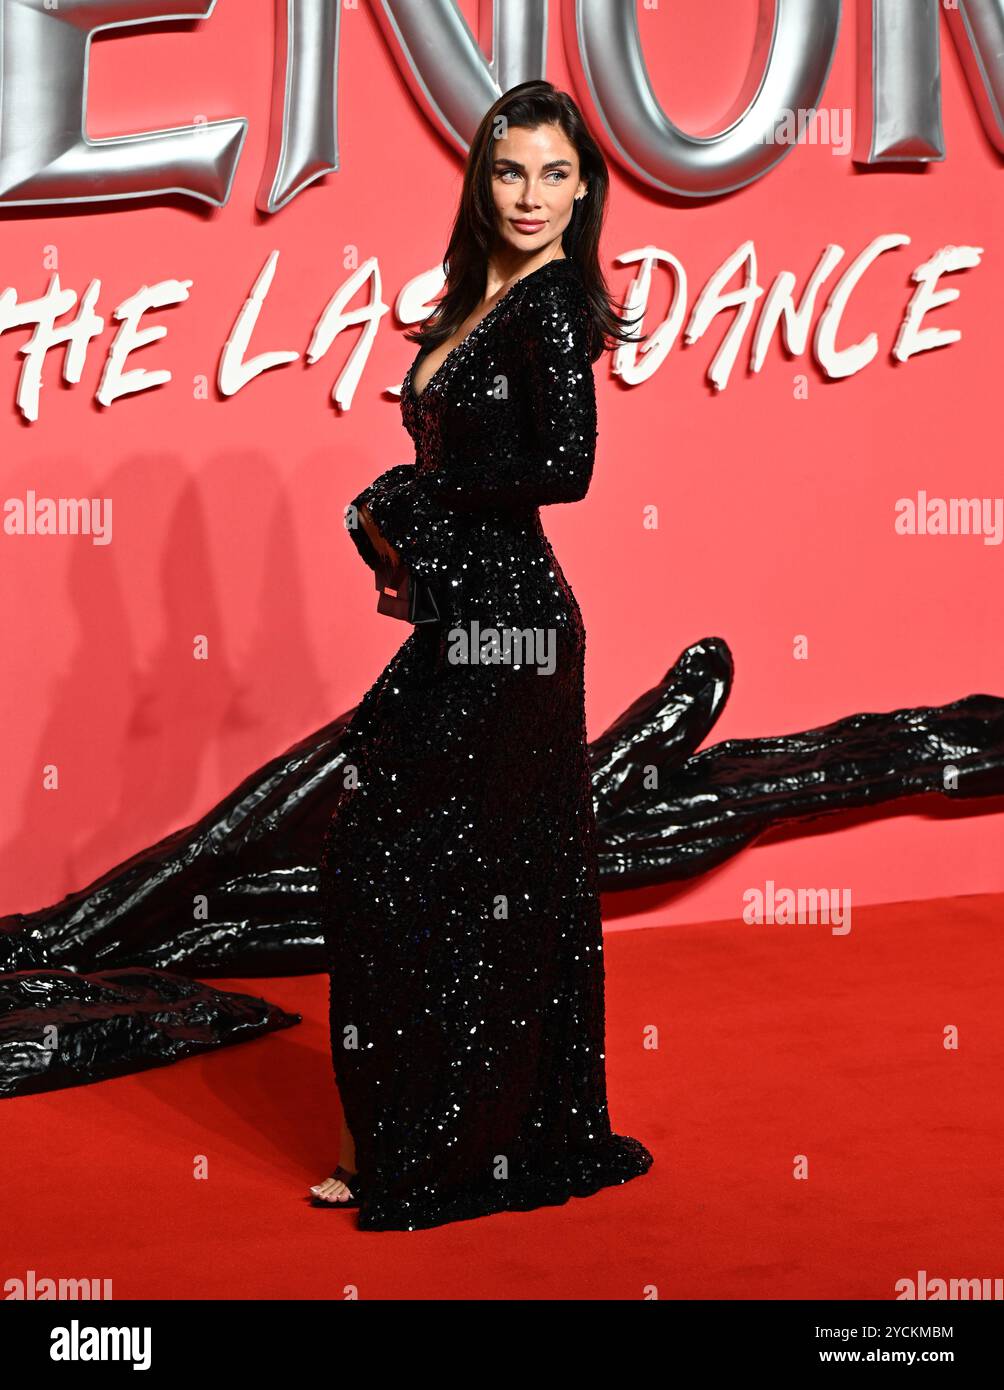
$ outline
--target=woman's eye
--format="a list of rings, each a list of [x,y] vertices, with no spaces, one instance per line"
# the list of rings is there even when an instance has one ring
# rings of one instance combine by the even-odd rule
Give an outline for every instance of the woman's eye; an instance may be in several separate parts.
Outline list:
[[[545,177],[560,182],[564,181],[568,176],[566,172],[559,170],[551,170]],[[504,180],[510,181],[514,178],[521,178],[517,170],[504,170],[499,172],[498,177]]]

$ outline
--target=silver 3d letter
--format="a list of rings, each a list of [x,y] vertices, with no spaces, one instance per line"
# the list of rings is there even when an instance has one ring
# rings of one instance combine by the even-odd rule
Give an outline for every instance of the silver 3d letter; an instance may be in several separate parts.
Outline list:
[[[226,203],[248,126],[245,119],[232,119],[97,140],[88,139],[84,130],[90,45],[96,30],[119,30],[141,23],[203,18],[211,14],[217,0],[190,0],[184,14],[158,0],[0,0],[0,204],[56,204],[134,198],[180,193],[217,205]]]

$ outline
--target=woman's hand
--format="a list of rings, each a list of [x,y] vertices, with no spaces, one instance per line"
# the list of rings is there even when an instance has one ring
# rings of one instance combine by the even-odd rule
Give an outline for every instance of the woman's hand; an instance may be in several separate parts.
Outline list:
[[[363,504],[358,509],[358,517],[378,556],[396,570],[401,569],[402,563],[400,555],[384,538],[367,506]]]

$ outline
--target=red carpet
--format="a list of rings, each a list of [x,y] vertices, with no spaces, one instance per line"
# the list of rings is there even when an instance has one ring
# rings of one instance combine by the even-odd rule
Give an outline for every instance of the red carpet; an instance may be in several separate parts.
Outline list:
[[[558,1207],[496,1216],[415,1233],[358,1232],[351,1212],[313,1210],[300,1197],[334,1164],[338,1111],[326,1046],[327,977],[217,982],[263,995],[305,1016],[298,1028],[198,1059],[98,1085],[0,1103],[4,1132],[1,1279],[35,1277],[112,1279],[114,1298],[269,1298],[566,1299],[715,1299],[894,1298],[898,1279],[1002,1276],[1002,1032],[1001,897],[973,897],[856,909],[850,934],[834,937],[827,926],[749,926],[735,922],[617,933],[607,939],[608,1075],[614,1127],[643,1140],[656,1156],[652,1170],[630,1184]],[[944,1048],[945,1028],[958,1028],[958,1050]],[[807,1159],[808,1180],[793,1177],[798,1154]],[[658,1029],[658,1050],[644,1048],[645,1029]],[[209,1177],[193,1178],[202,1156]]]

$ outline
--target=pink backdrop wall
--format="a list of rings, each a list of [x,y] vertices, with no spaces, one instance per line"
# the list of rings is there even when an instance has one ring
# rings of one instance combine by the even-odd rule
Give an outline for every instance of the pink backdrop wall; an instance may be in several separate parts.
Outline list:
[[[340,89],[341,168],[269,219],[253,209],[267,141],[272,69],[272,0],[222,0],[209,22],[94,44],[88,131],[92,137],[245,114],[251,126],[228,206],[213,210],[189,202],[2,211],[3,281],[25,299],[43,295],[53,268],[80,295],[98,277],[106,324],[77,387],[61,384],[61,353],[46,361],[39,421],[27,426],[13,405],[25,329],[0,337],[8,406],[0,418],[4,495],[112,497],[115,539],[106,547],[82,537],[2,536],[2,912],[48,903],[201,813],[254,767],[356,702],[409,630],[375,614],[372,582],[342,528],[342,506],[379,471],[412,455],[394,394],[414,351],[386,314],[350,409],[340,415],[329,395],[360,331],[342,334],[324,361],[272,370],[226,401],[212,387],[223,343],[269,253],[282,253],[251,351],[306,347],[318,316],[357,259],[378,258],[384,303],[440,259],[460,184],[460,162],[417,112],[367,6],[343,13]],[[754,239],[764,286],[788,268],[803,282],[830,241],[847,249],[840,270],[882,232],[906,232],[913,244],[880,258],[853,299],[841,343],[877,332],[881,353],[860,375],[834,383],[774,342],[759,376],[746,374],[749,334],[727,390],[716,395],[704,376],[733,314],[692,347],[677,346],[652,381],[629,390],[597,364],[600,431],[594,486],[583,504],[545,509],[542,518],[588,622],[588,723],[593,737],[697,639],[718,634],[735,654],[736,687],[712,740],[803,730],[857,711],[946,702],[971,692],[1003,693],[1001,548],[971,536],[897,536],[893,508],[899,496],[991,497],[1000,492],[1001,162],[982,131],[947,30],[941,35],[947,160],[918,172],[865,172],[824,145],[803,145],[755,185],[708,203],[663,198],[614,166],[604,263],[613,292],[622,298],[633,271],[616,263],[618,253],[652,243],[686,265],[692,295],[740,242]],[[844,819],[770,839],[692,885],[606,898],[610,925],[733,917],[745,888],[764,883],[850,887],[857,903],[1004,889],[999,803],[959,808],[930,797],[899,814]],[[638,10],[650,72],[666,113],[691,131],[710,129],[738,92],[754,32],[754,0]],[[119,303],[144,284],[191,278],[189,302],[148,316],[169,332],[129,364],[172,371],[171,383],[102,408],[94,402]],[[962,295],[927,322],[962,330],[961,342],[896,365],[889,356],[920,263],[948,243],[984,247],[982,265],[947,279]],[[820,106],[854,108],[855,7],[846,6],[837,56]],[[569,86],[558,5],[553,5],[548,77]],[[661,276],[647,328],[664,315],[673,285]],[[42,790],[43,767],[58,765],[59,791]],[[196,635],[209,637],[209,661],[192,660]],[[658,505],[660,529],[644,529],[643,508]],[[800,633],[808,637],[808,660],[792,655]]]

